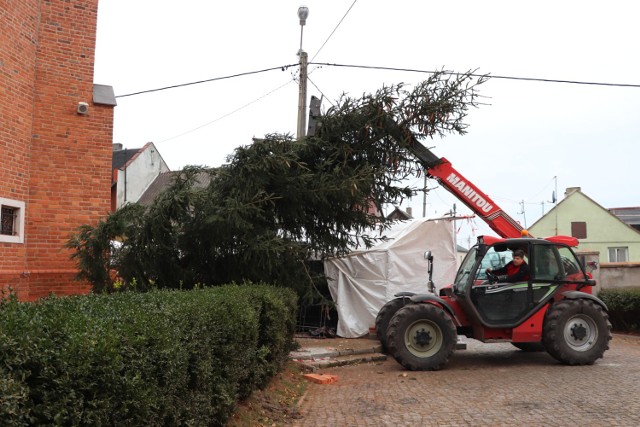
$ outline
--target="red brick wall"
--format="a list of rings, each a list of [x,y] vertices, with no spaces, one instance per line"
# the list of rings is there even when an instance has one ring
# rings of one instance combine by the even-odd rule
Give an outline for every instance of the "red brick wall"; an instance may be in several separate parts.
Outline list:
[[[30,300],[53,292],[63,294],[86,292],[87,286],[74,281],[75,267],[63,245],[81,224],[94,223],[110,209],[110,177],[112,141],[113,107],[92,104],[93,72],[98,0],[75,1],[55,0],[2,0],[8,7],[0,11],[3,29],[0,35],[0,117],[3,124],[0,131],[0,196],[26,202],[25,237],[23,244],[0,243],[0,287],[12,286],[21,298]],[[88,102],[89,114],[80,115],[75,111],[79,102]]]
[[[35,61],[37,39],[38,13],[37,1],[27,2],[20,0],[5,0],[0,8],[0,82],[0,197],[17,200],[26,201],[28,197],[29,163],[29,150],[31,137],[33,104],[34,99]],[[5,269],[22,270],[26,267],[26,245],[6,244],[0,243],[0,272]]]

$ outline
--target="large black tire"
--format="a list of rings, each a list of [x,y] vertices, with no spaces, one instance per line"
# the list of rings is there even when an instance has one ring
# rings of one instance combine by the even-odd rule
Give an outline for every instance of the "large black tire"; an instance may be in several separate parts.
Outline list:
[[[546,313],[543,325],[543,343],[548,353],[560,362],[570,365],[590,365],[603,356],[604,352],[609,348],[608,344],[611,339],[611,326],[607,314],[600,305],[590,299],[564,299],[553,304]]]
[[[411,370],[437,370],[447,363],[455,348],[457,340],[457,334],[455,326],[450,316],[441,308],[429,303],[408,304],[399,309],[390,321],[387,332],[387,341],[390,353],[404,368]]]
[[[400,308],[410,302],[409,298],[403,297],[400,298],[396,298],[387,302],[379,311],[375,321],[376,334],[382,345],[384,351],[388,351],[387,339],[386,335],[389,323],[391,319]]]
[[[521,350],[525,352],[541,352],[546,350],[543,343],[541,342],[512,342],[512,345]]]

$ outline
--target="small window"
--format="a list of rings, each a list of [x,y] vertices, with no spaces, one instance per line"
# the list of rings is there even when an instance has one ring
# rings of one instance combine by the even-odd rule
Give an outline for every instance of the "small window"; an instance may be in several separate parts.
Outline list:
[[[627,262],[628,260],[628,247],[610,247],[612,248],[608,248],[609,258],[609,262]]]
[[[13,207],[3,206],[0,209],[0,234],[12,236],[16,234],[15,229],[16,220],[16,216],[18,209]]]
[[[576,238],[579,239],[586,239],[587,237],[587,229],[586,222],[572,222],[571,225],[571,236]]]
[[[24,243],[24,216],[25,206],[24,202],[17,201],[8,199],[0,198],[0,242],[11,243]]]

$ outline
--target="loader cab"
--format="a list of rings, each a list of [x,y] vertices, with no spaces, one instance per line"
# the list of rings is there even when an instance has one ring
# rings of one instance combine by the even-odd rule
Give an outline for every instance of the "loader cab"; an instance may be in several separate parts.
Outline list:
[[[526,238],[504,239],[492,238],[482,240],[469,251],[457,273],[453,288],[454,295],[465,311],[467,317],[490,328],[513,328],[521,323],[551,300],[558,290],[570,284],[576,289],[593,284],[572,250],[565,242],[545,239]],[[530,275],[528,280],[512,283],[503,282],[486,274],[487,267],[493,270],[503,267],[513,259],[513,252],[518,249],[524,250],[525,262],[529,265]]]

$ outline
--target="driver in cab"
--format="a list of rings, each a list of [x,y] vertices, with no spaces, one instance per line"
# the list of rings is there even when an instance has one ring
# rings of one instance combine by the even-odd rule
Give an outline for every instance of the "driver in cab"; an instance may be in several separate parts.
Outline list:
[[[487,267],[486,272],[499,277],[499,282],[507,282],[511,283],[528,281],[530,273],[529,267],[524,258],[525,255],[523,250],[518,249],[513,252],[513,259],[508,264],[501,268],[493,270]]]

